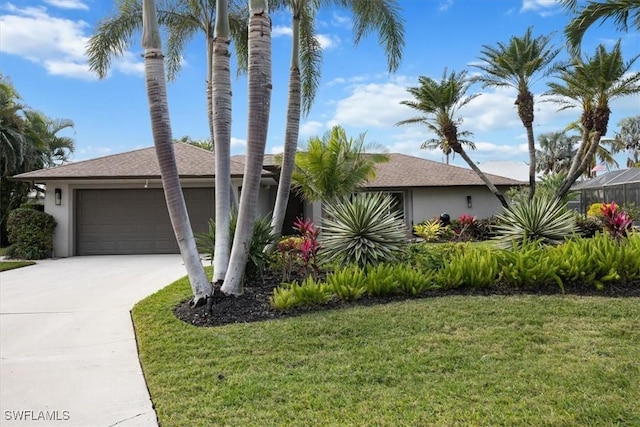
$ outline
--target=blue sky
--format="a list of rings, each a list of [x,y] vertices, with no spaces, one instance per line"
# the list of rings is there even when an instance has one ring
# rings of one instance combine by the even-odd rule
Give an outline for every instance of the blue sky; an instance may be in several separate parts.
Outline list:
[[[421,142],[431,137],[421,126],[393,126],[399,121],[415,115],[408,107],[400,105],[400,101],[411,99],[405,88],[415,85],[420,74],[439,79],[444,69],[475,72],[471,65],[477,61],[482,46],[505,42],[513,35],[521,36],[532,25],[536,36],[554,32],[554,45],[562,47],[562,30],[569,18],[554,0],[399,0],[405,22],[405,49],[400,69],[392,75],[387,72],[385,58],[374,34],[354,46],[349,12],[339,9],[323,11],[318,18],[319,39],[323,47],[322,79],[315,103],[309,115],[301,119],[301,141],[322,134],[334,124],[341,124],[352,137],[366,131],[366,141],[384,146],[391,152],[400,152],[439,161],[444,160],[441,152],[420,150]],[[100,80],[89,72],[84,51],[86,43],[100,20],[113,12],[115,2],[100,0],[0,0],[0,72],[11,79],[26,104],[54,118],[66,118],[75,121],[75,129],[68,134],[76,140],[75,161],[152,146],[139,36],[134,38],[126,55],[115,62],[107,78]],[[514,107],[515,93],[511,90],[484,89],[474,85],[469,93],[483,93],[460,112],[464,120],[461,129],[473,132],[477,149],[469,154],[477,162],[496,160],[528,160],[525,133]],[[204,35],[197,34],[184,52],[184,66],[176,81],[169,84],[169,103],[174,137],[208,138],[204,85],[205,77]],[[279,153],[283,147],[290,48],[290,18],[284,13],[273,13],[273,81],[272,104],[267,153]],[[599,43],[611,45],[622,37],[622,49],[626,60],[640,53],[640,36],[636,33],[618,33],[609,23],[589,30],[583,44],[583,52],[592,54]],[[243,154],[246,148],[246,79],[233,80],[233,115],[232,154]],[[536,102],[535,134],[563,129],[569,123],[579,118],[580,111],[576,109],[558,112],[555,104]],[[614,136],[619,119],[640,113],[640,95],[613,102],[608,136]],[[538,100],[546,88],[543,78],[533,88]],[[640,70],[640,60],[633,70]]]

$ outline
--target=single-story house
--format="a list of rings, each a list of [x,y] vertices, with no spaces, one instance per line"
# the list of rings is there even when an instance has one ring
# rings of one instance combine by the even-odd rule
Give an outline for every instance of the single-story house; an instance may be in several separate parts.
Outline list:
[[[16,175],[13,179],[46,185],[45,211],[53,216],[57,222],[54,240],[54,256],[61,257],[80,255],[177,253],[178,249],[167,212],[155,150],[151,147]],[[500,209],[500,204],[473,171],[402,154],[389,154],[390,161],[377,166],[376,178],[366,184],[364,191],[382,191],[393,194],[408,226],[435,217],[446,211],[453,218],[466,213],[482,218],[495,214]],[[195,233],[207,231],[209,218],[214,217],[214,153],[183,143],[175,143],[175,155],[191,222]],[[259,215],[272,211],[277,189],[278,169],[274,156],[265,156],[259,200]],[[316,224],[320,223],[320,204],[308,205],[293,193],[290,201],[284,231],[289,231],[295,217],[301,215],[312,218]],[[232,185],[240,192],[244,171],[244,156],[233,156],[231,163]],[[490,176],[491,181],[502,190],[525,183],[504,177]]]

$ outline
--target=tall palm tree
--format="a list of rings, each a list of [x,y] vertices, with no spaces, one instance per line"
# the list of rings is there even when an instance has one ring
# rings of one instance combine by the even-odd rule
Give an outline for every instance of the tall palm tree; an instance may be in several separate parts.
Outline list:
[[[350,10],[356,19],[353,28],[355,45],[370,31],[376,31],[387,58],[389,72],[396,71],[401,59],[404,42],[404,28],[396,0],[279,0],[274,2],[281,7],[289,7],[292,15],[292,44],[284,150],[276,199],[272,221],[273,232],[276,237],[280,236],[288,203],[297,147],[301,112],[307,114],[310,110],[317,90],[320,75],[321,47],[315,36],[315,16],[320,8],[344,7]]]
[[[221,290],[226,294],[238,295],[243,293],[242,277],[249,255],[249,251],[257,209],[257,203],[269,122],[272,83],[271,50],[271,22],[267,0],[249,0],[248,69],[248,108],[247,153],[237,223],[228,267]]]
[[[27,125],[27,129],[26,134],[35,141],[34,145],[39,146],[43,162],[43,167],[49,167],[58,165],[66,162],[73,151],[75,143],[72,137],[58,135],[59,132],[74,127],[73,121],[66,119],[52,119],[40,112],[33,110],[25,110],[24,113]]]
[[[23,112],[25,108],[19,101],[19,95],[11,83],[4,77],[0,74],[0,169],[2,177],[10,176],[18,172],[25,158],[26,150],[26,142],[24,133],[25,127],[25,122]]]
[[[482,83],[483,87],[511,87],[517,90],[516,104],[519,118],[526,129],[529,155],[529,198],[532,199],[535,193],[535,183],[536,162],[535,139],[533,130],[534,114],[534,97],[530,89],[534,81],[540,77],[559,52],[550,45],[551,36],[539,36],[535,38],[532,35],[532,27],[529,27],[522,37],[512,37],[508,44],[499,42],[496,47],[483,45],[480,59],[481,63],[473,66],[481,70],[483,74],[472,80]]]
[[[193,296],[193,305],[199,305],[212,295],[212,287],[207,277],[199,257],[184,198],[179,178],[172,139],[166,87],[163,56],[161,46],[161,41],[154,0],[143,0],[143,29],[142,44],[144,51],[145,75],[152,131],[157,156],[169,215],[192,288]]]
[[[546,174],[568,173],[572,159],[575,154],[574,146],[578,143],[579,137],[575,135],[568,136],[564,131],[558,131],[541,134],[538,138],[538,142],[540,149],[536,150],[536,160],[537,162],[536,171]]]
[[[589,0],[586,5],[580,7],[577,0],[560,0],[562,5],[570,11],[576,13],[564,30],[565,35],[569,49],[573,54],[580,55],[580,46],[585,33],[593,24],[599,21],[603,22],[609,19],[613,20],[617,29],[626,32],[629,27],[628,23],[631,22],[631,27],[640,32],[640,2],[637,0],[605,0],[599,1]]]
[[[459,137],[461,133],[457,130],[463,119],[456,117],[459,110],[480,94],[465,96],[471,83],[465,70],[457,74],[454,70],[449,73],[445,69],[439,82],[429,77],[419,76],[420,86],[407,89],[416,99],[409,101],[400,102],[424,114],[418,119],[427,125],[437,135],[444,137],[446,143],[454,152],[462,157],[472,170],[476,173],[499,200],[503,206],[508,207],[508,203],[503,195],[471,159],[464,149]],[[416,118],[399,122],[396,124],[416,123]],[[465,131],[464,135],[471,135]]]
[[[609,53],[604,45],[598,46],[593,57],[588,57],[584,60],[579,57],[575,57],[567,63],[558,65],[556,69],[560,82],[551,82],[547,94],[551,96],[550,100],[561,105],[561,109],[581,107],[582,140],[576,156],[573,161],[568,175],[556,196],[561,199],[569,190],[578,177],[583,174],[591,162],[600,145],[601,139],[606,134],[611,111],[609,107],[611,101],[617,98],[640,93],[640,72],[630,72],[631,68],[640,55],[635,56],[629,62],[624,62],[619,40]]]
[[[345,130],[339,126],[335,126],[321,138],[317,137],[310,138],[301,151],[296,154],[295,168],[292,177],[293,188],[308,202],[320,201],[331,204],[342,197],[352,194],[366,181],[375,177],[375,167],[377,163],[388,162],[388,155],[373,152],[377,147],[365,144],[365,134],[361,134],[355,139],[348,137]]]

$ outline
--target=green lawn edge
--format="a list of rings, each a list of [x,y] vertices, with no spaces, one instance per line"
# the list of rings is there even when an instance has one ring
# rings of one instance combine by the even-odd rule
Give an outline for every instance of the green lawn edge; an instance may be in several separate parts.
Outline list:
[[[29,261],[0,261],[0,272],[24,267],[36,264],[35,262]]]
[[[353,426],[372,425],[556,425],[573,426],[596,425],[640,425],[640,360],[636,352],[640,345],[640,305],[637,298],[618,298],[561,296],[500,296],[484,297],[452,296],[414,300],[378,306],[320,312],[290,319],[208,328],[193,327],[177,319],[172,311],[177,303],[191,296],[188,281],[184,277],[137,304],[132,311],[139,348],[140,360],[161,426],[257,425],[262,426],[301,425]]]

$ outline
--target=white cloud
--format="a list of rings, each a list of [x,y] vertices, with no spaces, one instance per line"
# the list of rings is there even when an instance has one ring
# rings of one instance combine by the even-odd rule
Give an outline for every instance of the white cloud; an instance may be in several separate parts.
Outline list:
[[[236,148],[237,149],[242,148],[246,148],[247,143],[246,140],[238,138],[232,137],[231,140],[231,147],[232,149]]]
[[[446,11],[453,5],[454,1],[455,0],[443,0],[442,2],[441,0],[439,7],[439,11],[444,12]]]
[[[288,36],[292,36],[292,28],[287,26],[277,26],[279,25],[272,27],[272,37]]]
[[[550,16],[557,13],[561,12],[562,10],[559,6],[559,0],[523,0],[521,9],[519,10],[522,12],[531,11],[535,11],[539,13],[542,17]]]
[[[350,17],[348,16],[341,15],[338,13],[334,12],[332,16],[331,23],[335,26],[347,28],[351,29],[352,25],[352,21]]]
[[[267,147],[267,153],[270,154],[283,154],[284,152],[284,146],[280,145],[279,146],[275,146]]]
[[[299,136],[302,138],[307,138],[313,136],[319,136],[324,130],[325,126],[322,122],[316,121],[307,121],[302,123],[299,130]]]
[[[0,16],[0,26],[2,30],[2,43],[0,47],[1,52],[19,56],[42,66],[50,74],[83,79],[97,79],[96,75],[90,72],[86,61],[85,50],[89,37],[84,34],[90,27],[87,22],[80,20],[75,21],[50,15],[44,7],[33,7],[19,8],[9,3],[5,8],[10,13]],[[141,60],[135,60],[134,56],[129,52],[122,58],[115,60],[113,68],[124,72],[140,74],[143,68]]]
[[[324,34],[317,34],[316,39],[320,44],[323,50],[324,49],[328,49],[335,48],[336,46],[340,44],[340,38],[334,35]]]
[[[85,10],[89,10],[89,7],[80,0],[45,0],[45,4],[46,3],[52,6],[64,9],[72,9]]]

